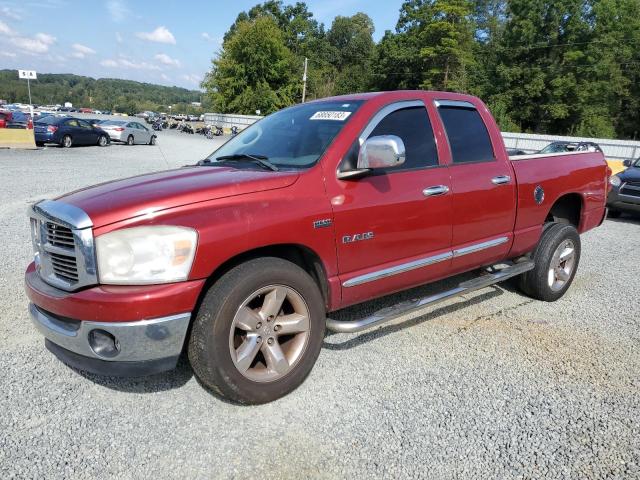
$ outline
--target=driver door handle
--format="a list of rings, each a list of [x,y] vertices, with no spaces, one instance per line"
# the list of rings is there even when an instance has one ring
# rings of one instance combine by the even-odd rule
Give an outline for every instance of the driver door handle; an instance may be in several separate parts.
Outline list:
[[[426,197],[443,195],[449,192],[450,190],[448,186],[442,185],[438,185],[436,186],[432,186],[424,189],[422,193]]]
[[[492,178],[491,182],[495,185],[501,185],[510,183],[511,179],[511,177],[507,175],[500,175],[493,178]]]

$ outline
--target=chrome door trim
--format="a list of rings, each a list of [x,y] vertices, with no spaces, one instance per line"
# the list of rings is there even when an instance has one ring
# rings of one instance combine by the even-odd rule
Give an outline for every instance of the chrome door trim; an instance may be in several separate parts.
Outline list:
[[[500,185],[507,184],[511,182],[511,177],[508,175],[500,175],[493,178],[492,178],[491,182],[495,185]]]
[[[344,282],[343,287],[347,288],[367,283],[391,276],[406,272],[451,259],[453,256],[452,251],[437,255],[423,258],[411,262],[405,263],[359,276],[355,277]]]
[[[477,110],[476,106],[471,103],[467,101],[444,100],[435,100],[434,103],[436,107],[447,107],[468,108]]]
[[[377,112],[369,122],[360,135],[358,140],[361,146],[379,123],[387,116],[395,111],[407,108],[422,107],[426,110],[426,106],[424,102],[420,100],[414,100],[410,101],[400,101],[387,105]]]
[[[453,257],[455,258],[466,255],[478,252],[486,249],[495,247],[503,244],[509,241],[509,237],[500,237],[495,239],[457,249],[453,250]]]
[[[401,264],[395,266],[372,272],[352,278],[342,283],[343,287],[348,288],[360,285],[417,269],[462,256],[474,253],[501,245],[509,241],[509,237],[500,237],[498,238],[483,242],[433,256],[425,257],[414,261]]]

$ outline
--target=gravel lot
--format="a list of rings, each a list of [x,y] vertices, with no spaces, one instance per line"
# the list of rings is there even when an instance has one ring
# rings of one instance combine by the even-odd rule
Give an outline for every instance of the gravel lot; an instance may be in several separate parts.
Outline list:
[[[143,379],[123,380],[97,377],[71,370],[53,358],[29,321],[22,272],[32,257],[26,209],[33,201],[98,182],[196,162],[214,148],[215,141],[171,132],[160,132],[158,146],[120,146],[24,151],[0,150],[0,241],[5,252],[0,268],[0,478],[253,478],[369,478],[373,477],[476,478],[640,478],[640,263],[637,256],[640,220],[624,217],[583,236],[583,257],[575,283],[565,298],[552,305],[529,300],[507,285],[488,289],[441,305],[428,313],[361,335],[330,335],[310,377],[295,393],[269,405],[242,408],[223,402],[202,389],[185,363],[172,373]],[[449,281],[341,312],[344,317],[453,284]]]

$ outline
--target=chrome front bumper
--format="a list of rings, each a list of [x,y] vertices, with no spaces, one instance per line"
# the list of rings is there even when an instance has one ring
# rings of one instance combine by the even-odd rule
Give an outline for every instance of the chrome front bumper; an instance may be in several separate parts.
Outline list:
[[[130,322],[98,322],[71,320],[57,317],[38,308],[35,304],[30,303],[29,310],[33,323],[47,341],[47,347],[63,361],[77,368],[100,374],[123,376],[140,375],[155,373],[174,368],[183,347],[191,315],[187,313],[160,318]],[[103,330],[114,336],[119,345],[119,351],[115,356],[108,358],[95,353],[89,341],[89,333],[93,330]]]

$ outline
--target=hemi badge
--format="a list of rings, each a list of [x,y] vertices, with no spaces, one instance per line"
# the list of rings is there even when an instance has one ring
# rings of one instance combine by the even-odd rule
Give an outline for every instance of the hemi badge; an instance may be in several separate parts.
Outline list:
[[[321,219],[323,220],[318,220],[313,222],[313,226],[315,229],[326,228],[331,226],[332,224],[332,220],[330,219]]]

